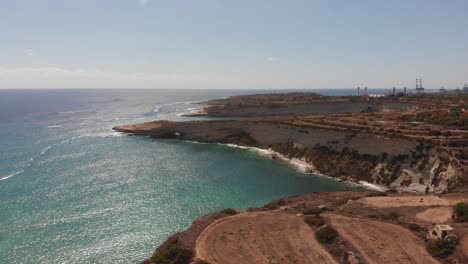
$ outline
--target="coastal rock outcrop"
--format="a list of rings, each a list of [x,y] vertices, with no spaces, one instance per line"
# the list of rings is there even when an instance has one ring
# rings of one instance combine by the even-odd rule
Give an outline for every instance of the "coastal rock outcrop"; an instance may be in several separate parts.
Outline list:
[[[295,125],[294,120],[263,119],[265,120],[228,120],[179,122],[159,121],[141,124],[115,127],[114,130],[131,134],[148,136],[156,138],[174,138],[183,140],[214,143],[227,143],[273,150],[289,158],[297,158],[310,164],[319,173],[356,182],[363,181],[403,191],[412,191],[421,193],[434,192],[441,193],[457,186],[463,179],[463,169],[454,155],[432,141],[401,137],[390,137],[386,135],[335,128],[329,128],[307,125]]]

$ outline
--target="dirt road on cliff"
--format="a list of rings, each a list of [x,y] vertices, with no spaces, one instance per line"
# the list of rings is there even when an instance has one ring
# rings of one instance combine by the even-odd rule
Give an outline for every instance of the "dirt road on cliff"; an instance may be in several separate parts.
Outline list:
[[[302,218],[286,213],[281,210],[270,212],[245,213],[217,221],[210,226],[202,233],[198,239],[196,248],[197,256],[206,260],[211,263],[235,264],[246,263],[336,263],[331,256],[316,240],[313,232],[310,227],[306,225]]]
[[[339,233],[340,236],[358,250],[365,260],[369,263],[421,263],[434,264],[439,262],[430,255],[425,249],[424,245],[413,233],[406,229],[397,225],[360,218],[347,217],[333,214],[327,214],[323,215]]]

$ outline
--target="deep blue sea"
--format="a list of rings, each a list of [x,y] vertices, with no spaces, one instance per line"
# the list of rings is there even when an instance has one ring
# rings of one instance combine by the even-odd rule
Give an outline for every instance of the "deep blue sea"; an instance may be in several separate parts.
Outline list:
[[[173,120],[195,120],[178,116],[202,107],[191,102],[240,94],[275,92],[281,91],[225,90],[102,90],[0,90],[0,263],[136,263],[152,254],[155,248],[174,232],[186,229],[197,216],[228,207],[245,208],[260,206],[276,198],[319,191],[334,191],[357,188],[328,178],[303,174],[287,163],[269,158],[250,151],[217,144],[201,144],[179,141],[123,136],[110,130],[115,125],[164,119]],[[317,90],[328,95],[354,94],[355,90]]]

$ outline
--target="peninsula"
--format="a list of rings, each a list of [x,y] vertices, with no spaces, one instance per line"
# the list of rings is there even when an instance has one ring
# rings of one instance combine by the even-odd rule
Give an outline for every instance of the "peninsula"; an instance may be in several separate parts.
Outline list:
[[[467,191],[468,175],[468,94],[402,94],[379,97],[361,96],[329,97],[313,93],[290,93],[286,94],[266,94],[239,96],[202,102],[204,109],[187,115],[213,117],[225,119],[184,122],[158,121],[140,124],[117,126],[113,130],[134,135],[212,143],[223,143],[272,150],[272,157],[298,161],[307,164],[307,172],[325,175],[371,187],[384,192],[341,193],[315,194],[280,199],[260,208],[245,211],[227,210],[201,217],[186,231],[173,236],[157,250],[147,263],[268,263],[434,263],[452,261],[466,262],[468,258],[468,228],[463,217],[468,195]],[[434,229],[436,224],[446,224],[454,221],[459,222],[450,227],[457,238],[456,243],[442,236],[433,241],[427,238],[427,231]],[[444,256],[432,250],[434,241],[442,241],[454,249]],[[453,206],[464,208],[456,221]],[[406,239],[403,248],[400,239]]]

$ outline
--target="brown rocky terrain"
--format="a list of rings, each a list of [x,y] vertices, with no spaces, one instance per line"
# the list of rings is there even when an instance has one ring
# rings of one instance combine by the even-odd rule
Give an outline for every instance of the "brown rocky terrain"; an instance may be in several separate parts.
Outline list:
[[[359,128],[349,119],[358,117],[341,115],[333,115],[321,122],[322,116],[310,116],[299,118],[248,120],[231,121],[233,120],[177,122],[159,121],[136,125],[119,126],[114,130],[137,135],[143,135],[159,138],[175,138],[192,141],[228,143],[274,150],[290,158],[296,158],[309,163],[311,171],[356,182],[365,181],[401,190],[423,192],[440,192],[466,185],[466,147],[450,147],[451,142],[459,142],[463,145],[468,143],[463,137],[461,132],[454,131],[450,137],[436,136],[429,136],[426,130],[410,129],[397,132],[386,126],[373,127],[368,122],[367,129]],[[390,122],[386,115],[375,117],[375,124],[379,120]]]
[[[453,226],[460,241],[451,255],[443,259],[434,258],[425,248],[432,242],[426,239],[427,231],[438,223],[437,219],[419,219],[418,214],[442,204],[451,211],[451,205],[456,201],[468,202],[468,193],[462,192],[439,196],[362,192],[337,192],[312,194],[279,199],[268,204],[261,208],[255,208],[244,211],[227,210],[204,216],[194,222],[188,230],[174,235],[168,241],[178,240],[178,247],[190,253],[191,263],[221,263],[225,264],[236,263],[415,263],[467,263],[468,255],[465,249],[468,238],[468,223],[453,223],[451,218],[444,222]],[[332,241],[324,242],[317,234],[328,226],[338,231]],[[158,256],[164,255],[170,246],[167,242],[158,248],[152,258],[144,263],[158,263]],[[401,201],[398,208],[388,203],[395,200]],[[308,221],[311,217],[320,221]],[[318,210],[319,205],[327,209]]]
[[[276,210],[268,212],[256,212],[241,214],[219,220],[212,224],[199,236],[196,247],[197,257],[206,260],[211,263],[242,263],[248,260],[252,263],[282,263],[286,262],[301,263],[337,263],[333,258],[319,243],[315,238],[308,225],[304,222],[302,218],[287,213],[282,210]]]
[[[192,114],[219,117],[256,117],[251,119],[179,122],[161,121],[114,127],[116,131],[136,135],[212,143],[226,143],[271,150],[273,159],[280,157],[308,164],[307,171],[358,183],[370,183],[382,189],[391,189],[386,193],[331,193],[303,195],[275,201],[261,208],[244,211],[227,210],[207,215],[196,220],[188,230],[174,235],[164,243],[146,263],[241,263],[440,263],[467,263],[468,227],[466,223],[452,223],[460,240],[456,248],[448,257],[437,255],[431,242],[426,239],[427,231],[435,225],[451,223],[454,203],[468,202],[468,140],[467,95],[403,95],[380,98],[360,97],[328,97],[315,94],[294,93],[285,94],[239,96],[200,103],[210,105],[201,112]],[[397,194],[393,191],[420,193],[427,195]],[[327,206],[325,212],[316,212],[319,205]]]
[[[224,99],[219,99],[201,102],[199,104],[210,105],[201,111],[185,114],[185,116],[200,116],[223,117],[248,117],[271,116],[288,116],[318,114],[357,113],[364,112],[393,111],[411,110],[414,106],[405,102],[401,102],[397,100],[387,101],[374,100],[370,101],[361,99],[356,97],[336,97],[338,96],[328,97],[313,93],[290,93],[288,94],[264,94],[241,96],[235,96]]]

